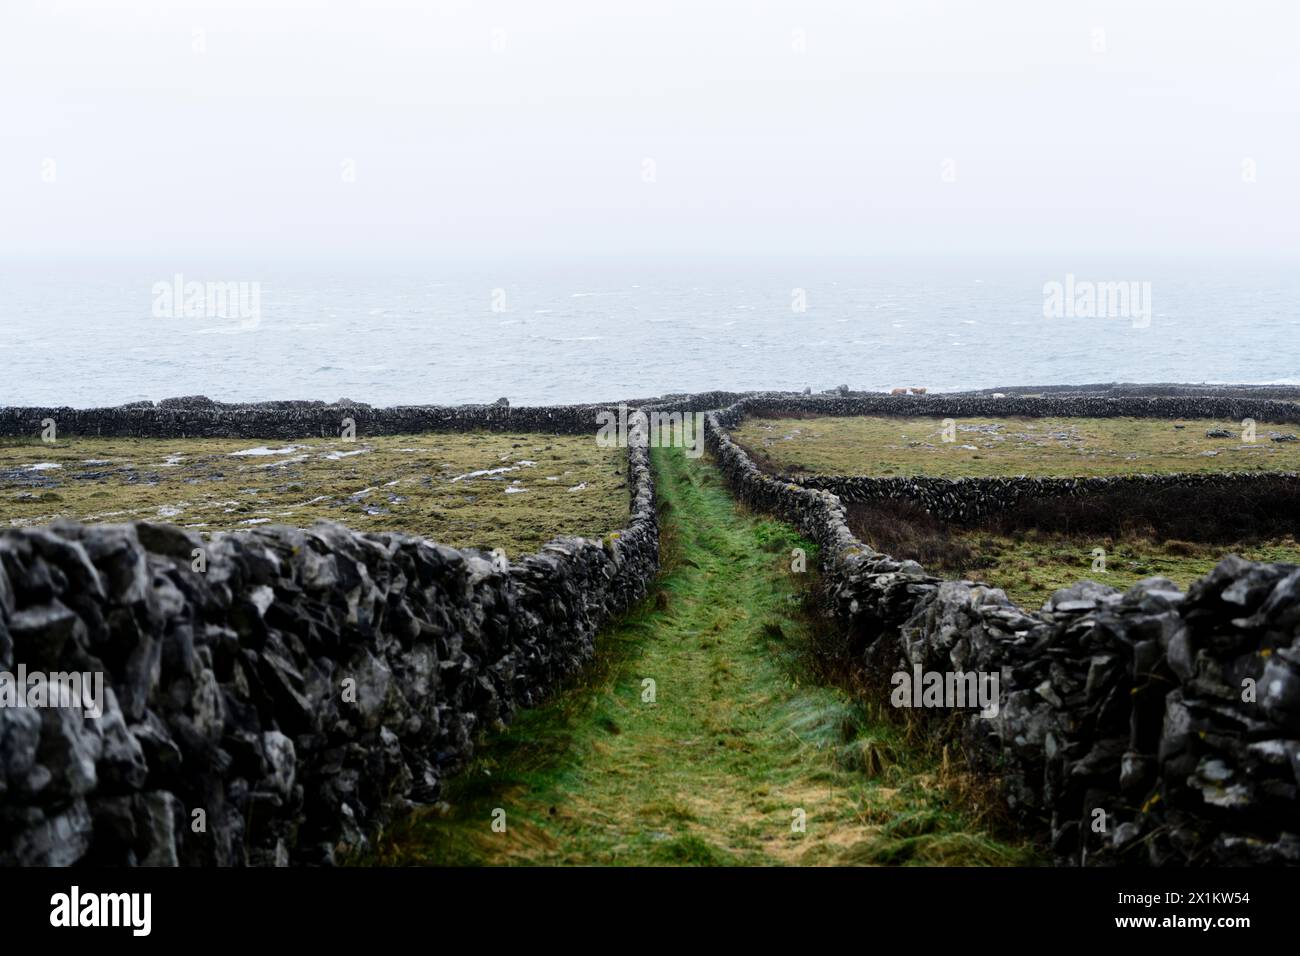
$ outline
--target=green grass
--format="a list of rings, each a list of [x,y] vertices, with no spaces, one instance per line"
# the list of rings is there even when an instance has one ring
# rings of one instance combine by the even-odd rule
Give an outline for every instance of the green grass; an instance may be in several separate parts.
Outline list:
[[[1037,609],[1057,590],[1087,579],[1125,590],[1137,581],[1151,577],[1167,577],[1184,589],[1195,579],[1206,575],[1226,554],[1235,554],[1251,560],[1300,564],[1300,544],[1292,537],[1230,545],[1127,538],[1093,540],[1034,532],[1017,538],[978,531],[955,531],[953,539],[971,549],[970,560],[930,568],[947,576],[966,576],[1001,588],[1021,607]],[[1094,547],[1105,549],[1105,570],[1094,569]]]
[[[359,531],[402,531],[456,546],[499,547],[512,555],[530,553],[558,534],[598,536],[626,525],[629,512],[626,452],[598,447],[590,436],[562,436],[525,433],[476,432],[359,438],[354,442],[316,438],[298,440],[69,438],[50,445],[37,440],[0,439],[0,526],[39,525],[64,516],[88,522],[169,521],[203,533],[244,529],[264,522],[305,526],[322,519],[341,522]],[[510,469],[491,476],[460,477],[494,469]],[[278,454],[237,455],[260,447]]]
[[[810,574],[791,573],[791,550],[802,546],[815,568],[813,549],[780,523],[739,512],[710,463],[689,460],[677,450],[654,451],[663,518],[665,565],[654,595],[599,638],[597,662],[549,703],[521,714],[508,729],[488,739],[468,768],[449,781],[443,807],[421,810],[387,833],[377,851],[362,862],[389,864],[759,865],[764,864],[1018,864],[1038,861],[1031,849],[999,839],[989,831],[995,804],[986,791],[931,752],[910,744],[905,726],[875,715],[840,689],[821,685],[808,664],[817,626],[804,608]],[[505,810],[505,832],[491,828],[496,809]],[[646,679],[655,681],[655,702],[645,701]],[[797,810],[807,820],[804,833],[793,829]]]
[[[778,419],[748,418],[732,435],[762,463],[775,471],[836,475],[907,476],[1106,475],[1136,473],[1249,471],[1300,471],[1300,442],[1273,442],[1268,433],[1292,434],[1298,426],[1257,422],[1254,443],[1244,443],[1241,423],[1209,420],[1166,420],[1127,418],[974,418],[954,420],[953,442],[944,441],[944,420],[936,418],[874,417],[815,417]],[[1206,438],[1210,429],[1227,429],[1232,438]]]

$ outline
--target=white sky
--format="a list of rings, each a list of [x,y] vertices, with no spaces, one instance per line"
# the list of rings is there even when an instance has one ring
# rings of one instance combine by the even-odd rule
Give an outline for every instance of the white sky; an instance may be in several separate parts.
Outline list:
[[[1262,255],[1300,252],[1300,3],[1286,2],[927,2],[659,0],[467,0],[463,2],[0,0],[0,252],[196,250],[561,255],[1021,254],[1045,249]],[[356,182],[343,183],[342,163],[355,160]],[[655,162],[656,182],[642,181],[646,158]],[[1245,160],[1255,164],[1256,182],[1242,181]],[[950,158],[955,182],[940,175]]]

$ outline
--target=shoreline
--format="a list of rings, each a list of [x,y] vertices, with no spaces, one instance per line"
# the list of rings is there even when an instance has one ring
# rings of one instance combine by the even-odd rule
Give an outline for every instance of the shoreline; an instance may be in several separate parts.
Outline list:
[[[891,395],[888,389],[857,389],[840,386],[826,389],[783,390],[775,389],[721,390],[698,392],[672,391],[653,396],[607,400],[513,405],[505,398],[490,402],[440,403],[406,403],[379,405],[343,397],[333,401],[318,399],[280,399],[248,401],[214,399],[204,395],[177,396],[104,405],[21,405],[0,403],[0,417],[17,412],[50,411],[92,412],[97,411],[152,411],[177,412],[228,411],[301,411],[350,407],[363,410],[512,408],[516,410],[547,408],[599,409],[624,404],[632,407],[714,395],[727,404],[738,400],[760,396],[783,397],[842,397],[865,398]],[[961,398],[992,397],[998,393],[1008,397],[1051,396],[1127,397],[1194,396],[1267,399],[1300,401],[1300,384],[1270,383],[1111,382],[1074,384],[1025,384],[950,390],[930,389],[924,397]]]

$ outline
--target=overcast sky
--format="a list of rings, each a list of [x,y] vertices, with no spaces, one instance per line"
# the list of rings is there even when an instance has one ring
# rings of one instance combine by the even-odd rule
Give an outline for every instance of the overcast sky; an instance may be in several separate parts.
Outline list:
[[[1300,3],[1286,2],[932,2],[656,0],[466,0],[462,2],[201,0],[1,0],[0,5],[0,248],[6,252],[333,251],[349,254],[689,255],[1025,254],[1042,249],[1262,255],[1300,252]]]

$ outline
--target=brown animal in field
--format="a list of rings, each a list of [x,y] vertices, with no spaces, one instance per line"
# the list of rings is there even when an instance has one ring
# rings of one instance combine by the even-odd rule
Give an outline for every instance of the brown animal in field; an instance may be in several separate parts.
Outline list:
[[[914,387],[910,389],[911,394],[918,395],[923,395],[927,393],[927,388],[923,387]]]
[[[890,393],[892,395],[906,395],[908,391],[907,388],[893,388]]]

